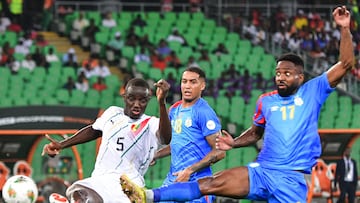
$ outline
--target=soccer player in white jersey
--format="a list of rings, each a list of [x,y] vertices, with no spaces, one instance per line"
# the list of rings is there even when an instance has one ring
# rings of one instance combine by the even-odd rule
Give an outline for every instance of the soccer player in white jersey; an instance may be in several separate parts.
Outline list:
[[[151,97],[151,88],[145,80],[138,78],[134,78],[129,81],[125,89],[124,99],[125,103],[125,108],[113,106],[109,107],[94,123],[81,129],[72,136],[59,142],[46,135],[50,142],[44,146],[42,154],[47,154],[50,156],[54,156],[60,153],[61,149],[67,148],[75,145],[91,141],[101,137],[101,144],[98,152],[94,169],[90,177],[75,182],[67,189],[66,194],[71,202],[103,203],[104,202],[108,203],[113,202],[130,203],[129,199],[122,191],[119,179],[122,174],[126,174],[133,181],[140,185],[145,186],[143,177],[148,168],[149,164],[160,144],[169,144],[171,137],[171,126],[165,103],[165,99],[170,86],[164,79],[160,80],[154,85],[157,87],[156,94],[159,105],[160,118],[150,116],[143,114]]]

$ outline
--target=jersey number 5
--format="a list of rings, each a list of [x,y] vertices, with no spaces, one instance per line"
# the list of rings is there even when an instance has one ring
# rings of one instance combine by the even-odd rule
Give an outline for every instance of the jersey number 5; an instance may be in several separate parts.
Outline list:
[[[118,147],[117,146],[116,150],[121,151],[125,150],[124,149],[124,145],[123,141],[124,137],[120,137],[117,139],[117,143]]]

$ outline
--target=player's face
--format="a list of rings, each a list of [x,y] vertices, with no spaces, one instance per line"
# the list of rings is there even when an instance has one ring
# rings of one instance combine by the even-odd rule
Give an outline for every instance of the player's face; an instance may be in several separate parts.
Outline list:
[[[185,71],[182,76],[181,85],[182,98],[185,102],[190,103],[195,100],[201,97],[201,94],[205,87],[205,83],[204,79],[200,78],[199,79],[199,74],[195,73],[196,72]]]
[[[133,119],[137,119],[141,117],[141,116],[145,111],[147,105],[150,98],[150,90],[146,88],[142,87],[136,87],[132,86],[127,89],[127,90],[124,96],[125,106],[124,111],[126,115]]]
[[[277,87],[278,92],[280,96],[285,97],[289,96],[295,93],[304,80],[304,76],[302,72],[301,74],[300,68],[295,66],[295,64],[289,61],[279,61],[276,68],[275,80]]]

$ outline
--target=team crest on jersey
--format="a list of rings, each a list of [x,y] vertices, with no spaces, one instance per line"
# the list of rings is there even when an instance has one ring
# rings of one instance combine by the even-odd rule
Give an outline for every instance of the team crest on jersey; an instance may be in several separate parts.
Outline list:
[[[211,130],[215,129],[216,125],[214,121],[212,120],[208,120],[210,121],[207,121],[206,125],[209,130]]]
[[[192,126],[192,122],[191,118],[187,118],[185,121],[185,126],[188,127]]]
[[[151,118],[148,118],[144,120],[140,123],[135,123],[131,125],[131,130],[134,134],[136,136],[139,132],[143,131],[142,130],[147,124],[150,119]]]
[[[304,102],[303,102],[302,98],[298,97],[297,96],[294,100],[295,105],[298,106],[302,106]]]

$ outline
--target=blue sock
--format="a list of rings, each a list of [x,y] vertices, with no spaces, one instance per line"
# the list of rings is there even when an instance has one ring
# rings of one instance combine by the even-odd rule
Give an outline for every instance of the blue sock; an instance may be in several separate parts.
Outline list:
[[[166,186],[161,187],[156,189],[153,189],[154,195],[154,202],[165,201],[181,201],[179,202],[188,201],[200,198],[202,195],[198,184],[195,180],[194,182],[182,182],[176,183]]]

